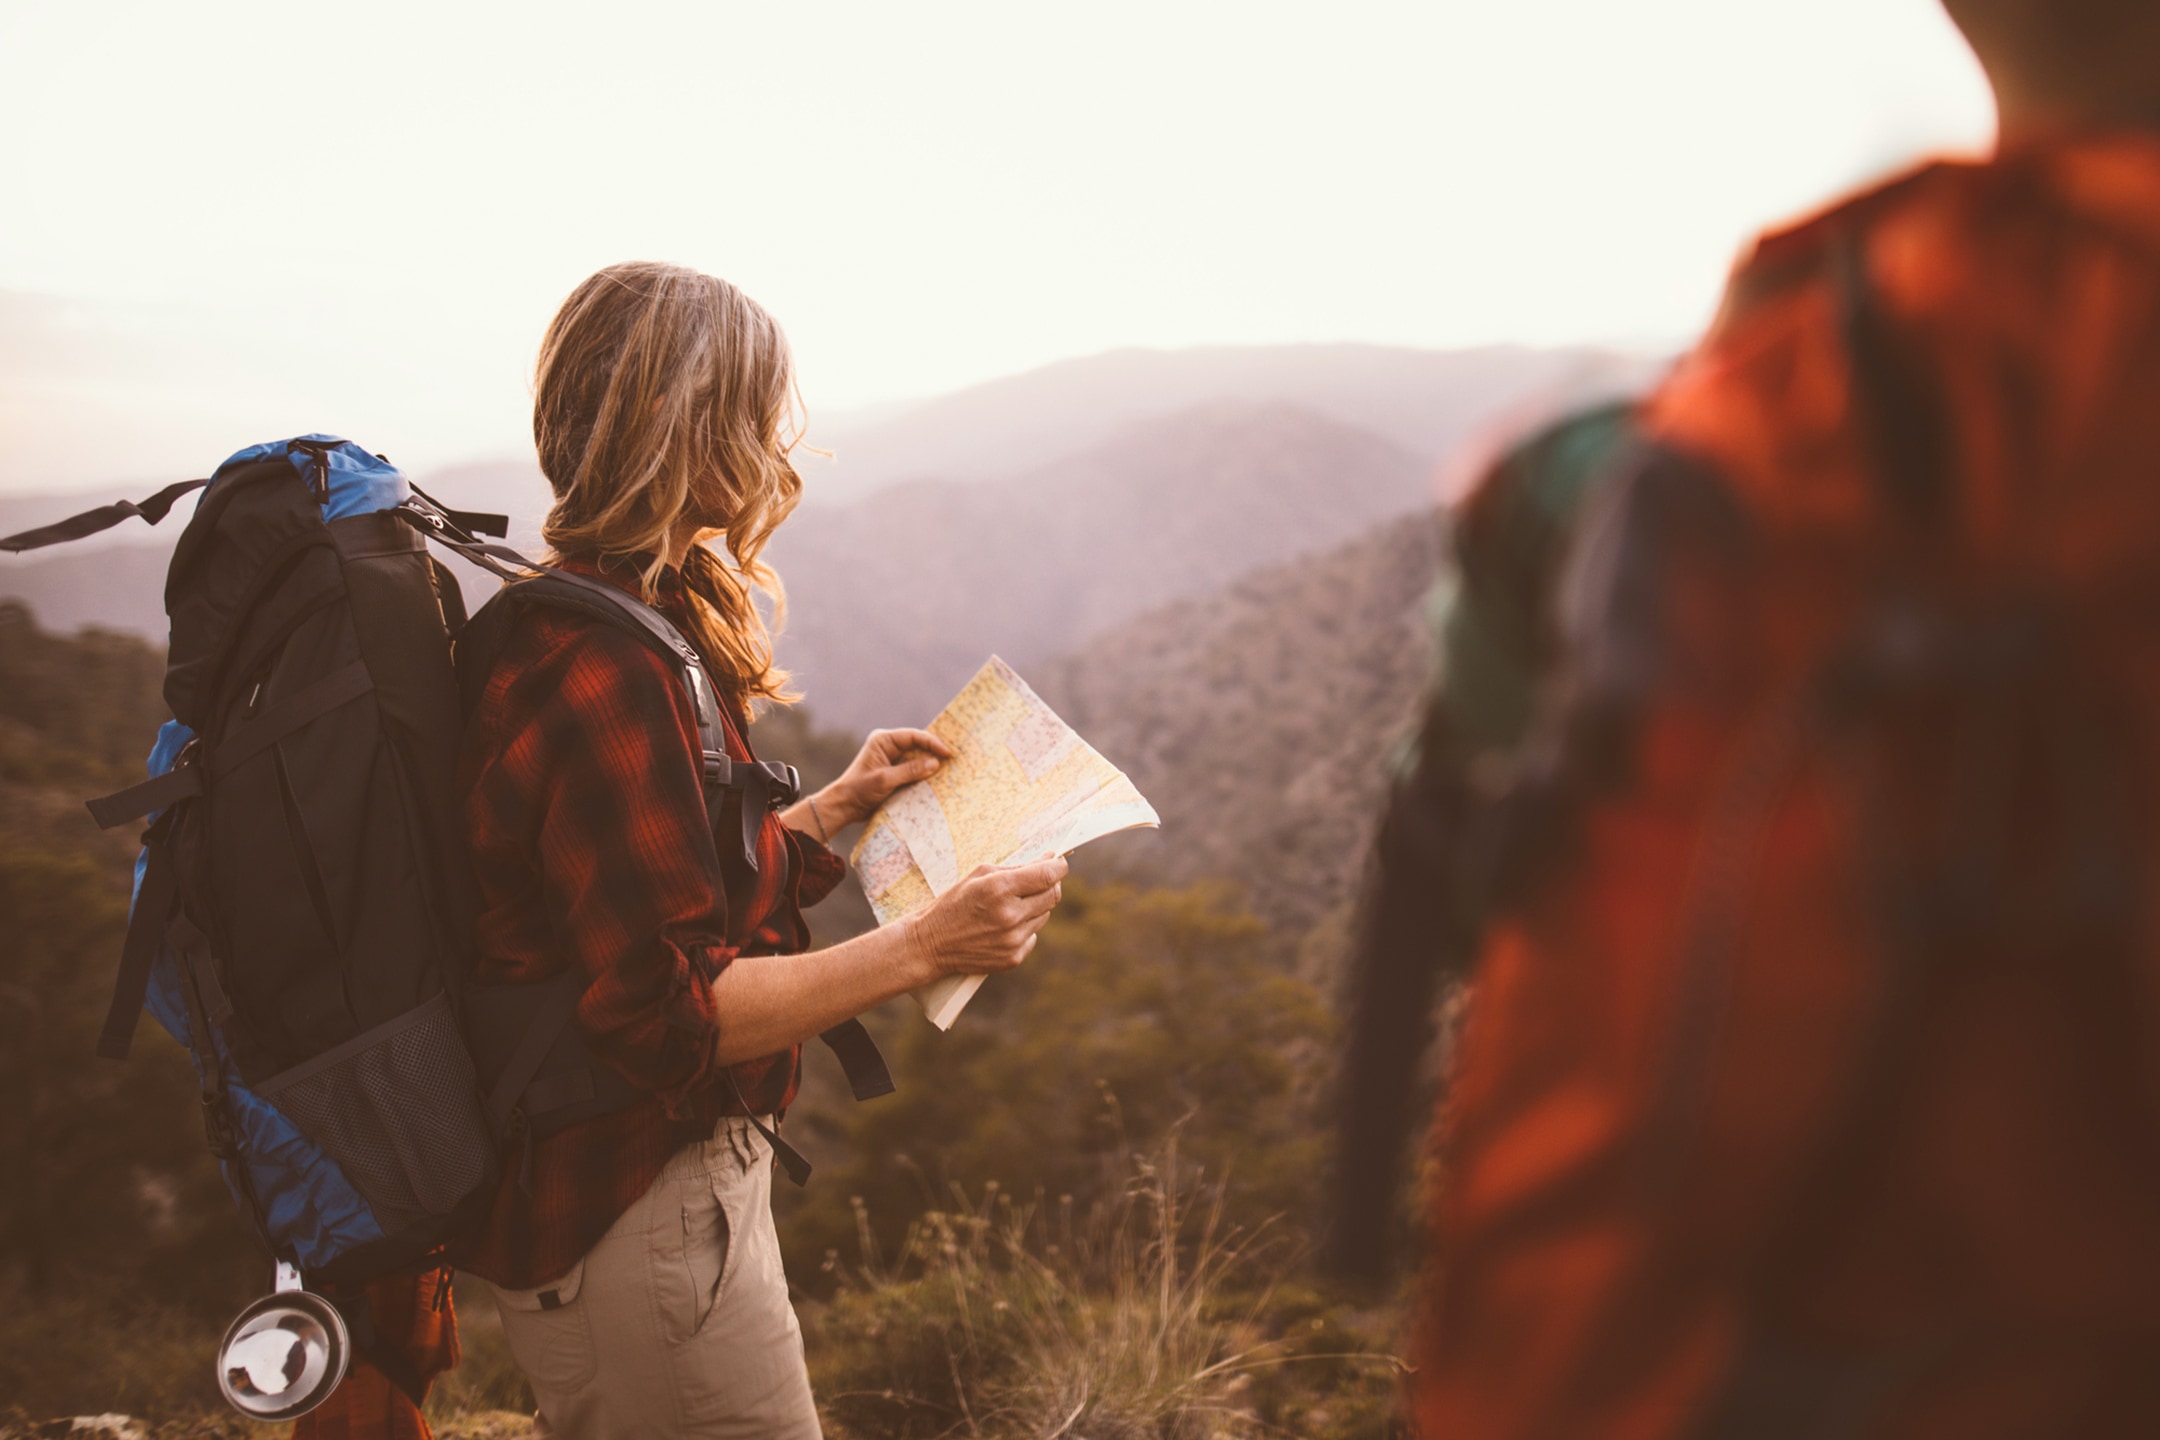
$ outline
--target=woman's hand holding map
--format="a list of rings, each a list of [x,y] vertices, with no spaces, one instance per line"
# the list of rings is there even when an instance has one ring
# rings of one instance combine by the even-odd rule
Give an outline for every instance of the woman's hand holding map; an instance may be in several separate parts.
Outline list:
[[[788,808],[779,818],[793,829],[814,835],[827,844],[840,830],[871,817],[893,793],[907,785],[930,778],[955,752],[935,734],[923,729],[881,729],[872,732],[842,775],[818,792]]]
[[[1155,812],[1130,781],[1058,717],[1010,667],[993,656],[925,731],[897,732],[936,739],[945,758],[919,782],[903,784],[872,814],[851,859],[881,925],[914,920],[992,875],[1021,875],[1093,839],[1122,829],[1160,824]],[[1008,966],[948,971],[913,992],[927,1015],[939,1027],[948,1029],[988,972]],[[1055,903],[1055,878],[1032,892],[1049,895],[1043,914]]]
[[[1017,967],[1034,947],[1040,931],[1062,896],[1061,882],[1069,868],[1064,858],[1057,858],[1015,867],[980,865],[959,884],[901,922],[908,937],[908,949],[920,965],[920,986],[952,976],[994,974]]]
[[[984,863],[900,921],[912,989],[1017,968],[1034,947],[1040,931],[1061,898],[1067,862],[1055,855],[1030,863],[999,865]],[[827,842],[841,829],[873,817],[896,792],[937,775],[958,752],[931,730],[904,728],[873,730],[848,768],[827,786],[782,812],[782,822]]]

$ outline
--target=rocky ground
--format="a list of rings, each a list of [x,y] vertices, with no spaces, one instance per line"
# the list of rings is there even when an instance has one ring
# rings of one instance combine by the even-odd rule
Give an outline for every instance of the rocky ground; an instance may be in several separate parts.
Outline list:
[[[230,1415],[209,1415],[152,1422],[121,1414],[34,1419],[18,1410],[0,1411],[0,1440],[263,1440],[288,1433],[286,1426],[255,1424]],[[531,1416],[507,1411],[480,1411],[435,1422],[436,1440],[525,1440],[534,1433]]]

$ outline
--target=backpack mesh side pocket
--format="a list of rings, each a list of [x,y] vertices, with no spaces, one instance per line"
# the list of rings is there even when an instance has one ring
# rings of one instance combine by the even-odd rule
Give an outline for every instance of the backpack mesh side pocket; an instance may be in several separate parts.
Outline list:
[[[337,1163],[390,1234],[440,1221],[486,1181],[492,1143],[480,1108],[474,1069],[446,994],[436,998],[303,1064],[285,1071],[252,1088],[287,1115]]]

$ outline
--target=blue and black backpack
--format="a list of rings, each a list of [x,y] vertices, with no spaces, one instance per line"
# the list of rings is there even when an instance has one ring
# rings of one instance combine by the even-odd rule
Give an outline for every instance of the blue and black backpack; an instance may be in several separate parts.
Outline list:
[[[583,987],[574,976],[528,985],[470,985],[474,903],[452,770],[462,724],[460,667],[473,690],[517,611],[533,603],[574,610],[640,637],[677,671],[699,714],[709,815],[752,857],[753,819],[795,798],[791,767],[734,763],[726,754],[715,688],[694,647],[653,609],[608,586],[537,564],[476,535],[504,533],[504,518],[449,510],[415,489],[387,459],[333,436],[312,435],[241,449],[210,476],[0,540],[0,550],[24,551],[80,538],[136,515],[155,525],[188,492],[204,490],[167,572],[169,720],[156,737],[146,783],[88,804],[101,827],[147,820],[129,929],[99,1053],[124,1059],[143,1008],[189,1049],[198,1071],[206,1133],[236,1200],[277,1262],[336,1294],[355,1346],[417,1394],[402,1357],[374,1345],[361,1286],[378,1276],[421,1267],[484,1213],[516,1142],[637,1102],[643,1094],[588,1052],[571,1018]],[[859,1021],[826,1033],[859,1098],[891,1090],[891,1079]],[[461,591],[430,538],[509,581],[468,627]],[[769,1129],[783,1166],[801,1182],[809,1166]]]
[[[174,552],[165,587],[170,635],[164,695],[173,716],[157,734],[146,783],[89,804],[104,828],[148,818],[127,938],[99,1053],[124,1059],[144,1007],[192,1052],[208,1139],[237,1201],[273,1255],[321,1287],[356,1294],[367,1279],[419,1264],[489,1203],[499,1155],[454,998],[471,949],[471,901],[451,779],[461,720],[451,644],[465,617],[460,590],[401,510],[417,500],[397,468],[347,441],[316,435],[240,450],[210,476],[0,541],[16,551],[77,539],[137,514],[155,524],[188,491],[205,491]]]

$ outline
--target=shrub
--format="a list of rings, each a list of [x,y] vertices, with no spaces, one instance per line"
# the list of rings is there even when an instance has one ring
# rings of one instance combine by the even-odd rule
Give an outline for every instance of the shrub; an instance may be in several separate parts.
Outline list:
[[[529,1383],[510,1351],[494,1301],[482,1285],[462,1275],[457,1278],[454,1294],[460,1353],[458,1366],[434,1380],[425,1410],[440,1440],[444,1440],[445,1426],[461,1430],[460,1420],[504,1414],[531,1416],[536,1403]]]
[[[972,1203],[956,1188],[954,1208],[924,1213],[908,1230],[896,1259],[885,1263],[865,1208],[857,1203],[859,1263],[842,1273],[833,1299],[809,1311],[807,1330],[814,1384],[834,1440],[903,1440],[961,1434],[993,1440],[1205,1440],[1283,1433],[1342,1437],[1383,1435],[1393,1364],[1370,1335],[1352,1332],[1299,1291],[1285,1310],[1264,1272],[1286,1252],[1287,1242],[1227,1222],[1223,1189],[1183,1159],[1175,1133],[1151,1157],[1112,1159],[1100,1199],[1080,1214],[1071,1197],[1019,1205],[993,1184]],[[1286,1377],[1301,1368],[1328,1387],[1324,1397]]]
[[[890,1032],[898,1095],[793,1117],[835,1161],[801,1196],[783,1196],[783,1235],[793,1276],[810,1279],[824,1256],[852,1245],[857,1228],[849,1198],[863,1198],[880,1244],[898,1245],[906,1217],[940,1206],[956,1185],[972,1193],[995,1180],[1010,1194],[1072,1195],[1083,1211],[1106,1198],[1103,1167],[1129,1143],[1145,1152],[1177,1128],[1183,1155],[1220,1180],[1227,1217],[1248,1230],[1270,1215],[1294,1236],[1310,1211],[1322,1143],[1311,1114],[1316,1071],[1332,1021],[1317,993],[1263,959],[1264,929],[1215,886],[1164,892],[1074,883],[1025,967],[987,982],[950,1032],[939,1032],[912,1014]]]
[[[38,1413],[172,1412],[218,1403],[209,1357],[228,1315],[268,1278],[204,1144],[192,1069],[182,1049],[149,1020],[139,1026],[133,1062],[116,1066],[93,1054],[126,919],[126,893],[107,868],[88,857],[13,851],[0,856],[0,1068],[0,1088],[16,1099],[0,1109],[0,1398]]]

